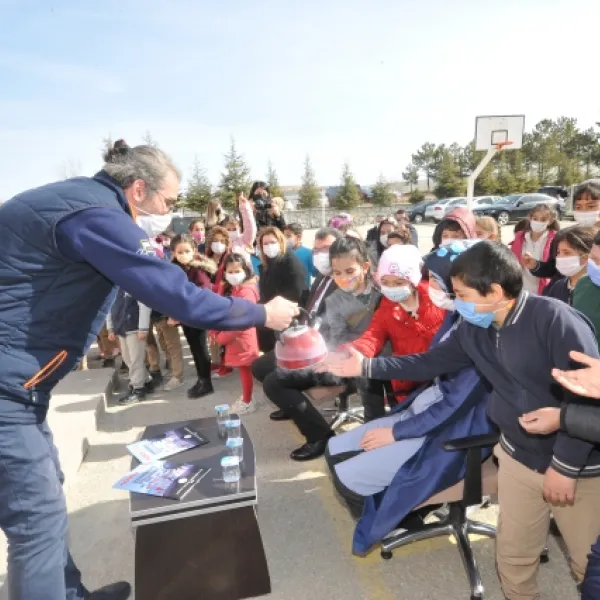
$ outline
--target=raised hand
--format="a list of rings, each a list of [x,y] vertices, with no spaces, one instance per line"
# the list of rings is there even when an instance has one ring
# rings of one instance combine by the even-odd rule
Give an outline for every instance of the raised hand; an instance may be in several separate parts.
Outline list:
[[[586,368],[565,371],[558,369],[552,369],[552,376],[564,387],[576,394],[591,398],[600,399],[600,360],[576,351],[571,351],[570,354],[571,359],[586,366]]]

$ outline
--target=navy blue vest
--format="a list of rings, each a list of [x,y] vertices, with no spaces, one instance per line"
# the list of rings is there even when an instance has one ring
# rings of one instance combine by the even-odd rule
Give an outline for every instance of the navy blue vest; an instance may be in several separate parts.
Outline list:
[[[111,314],[112,326],[114,333],[120,336],[125,336],[129,333],[138,331],[139,327],[139,303],[130,295],[120,288],[117,293],[116,298],[111,310]]]
[[[58,381],[74,368],[90,347],[102,325],[114,299],[114,285],[86,262],[72,262],[63,256],[56,246],[55,229],[58,222],[74,213],[91,208],[102,207],[119,211],[128,211],[123,191],[101,172],[94,178],[77,178],[51,184],[22,193],[0,206],[0,398],[47,408],[51,391]]]

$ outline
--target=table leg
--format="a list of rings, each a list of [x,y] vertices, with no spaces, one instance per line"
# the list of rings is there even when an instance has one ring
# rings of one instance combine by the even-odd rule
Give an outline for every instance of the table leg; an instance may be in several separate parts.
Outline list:
[[[136,531],[135,558],[135,600],[237,600],[264,595],[271,592],[270,577],[254,506],[239,508],[153,524],[139,526]]]

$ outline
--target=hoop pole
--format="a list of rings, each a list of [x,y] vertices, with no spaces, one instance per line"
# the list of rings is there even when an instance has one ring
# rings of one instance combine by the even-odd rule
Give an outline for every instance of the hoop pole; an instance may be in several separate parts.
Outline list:
[[[468,210],[472,210],[473,199],[474,195],[474,186],[477,178],[494,157],[501,148],[495,147],[488,150],[485,156],[468,178],[467,183],[467,206]]]

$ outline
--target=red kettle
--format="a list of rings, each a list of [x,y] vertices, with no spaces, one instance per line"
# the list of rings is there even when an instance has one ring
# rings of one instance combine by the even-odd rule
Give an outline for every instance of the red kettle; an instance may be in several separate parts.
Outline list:
[[[277,342],[275,346],[275,354],[277,365],[280,369],[291,370],[310,369],[323,361],[328,353],[326,344],[319,330],[320,322],[301,307],[300,311],[304,313],[306,318],[306,323],[299,323],[297,319],[293,320],[290,327],[277,335]]]

